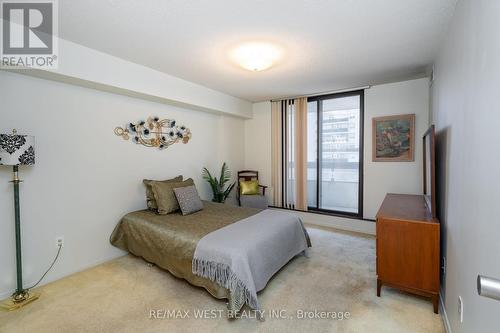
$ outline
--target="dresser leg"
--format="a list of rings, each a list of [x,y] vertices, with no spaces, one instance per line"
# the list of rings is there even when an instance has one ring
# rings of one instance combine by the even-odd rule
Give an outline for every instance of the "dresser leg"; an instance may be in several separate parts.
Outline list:
[[[377,279],[377,297],[380,297],[381,289],[382,285],[382,281],[379,279]]]
[[[435,315],[436,314],[438,314],[439,300],[439,294],[435,295],[433,295],[432,298],[433,306]]]

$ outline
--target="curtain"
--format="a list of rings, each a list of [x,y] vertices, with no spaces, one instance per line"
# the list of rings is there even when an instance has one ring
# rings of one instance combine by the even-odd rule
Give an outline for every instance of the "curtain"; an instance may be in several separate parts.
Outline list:
[[[275,206],[292,209],[307,210],[307,98],[299,98],[297,99],[272,102],[272,181],[274,198],[273,202]]]
[[[282,197],[283,198],[282,192],[283,188],[282,182],[283,178],[283,129],[282,127],[283,123],[281,101],[277,102],[272,102],[272,110],[271,108],[272,116],[271,122],[272,130],[272,175],[273,199],[273,205],[277,207],[283,207]]]
[[[295,99],[295,113],[294,136],[295,158],[294,162],[295,168],[295,208],[299,210],[307,210],[307,97]]]

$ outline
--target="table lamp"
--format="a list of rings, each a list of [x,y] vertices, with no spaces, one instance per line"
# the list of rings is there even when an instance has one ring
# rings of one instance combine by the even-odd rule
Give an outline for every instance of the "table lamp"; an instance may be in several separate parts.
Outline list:
[[[12,130],[12,134],[0,134],[0,165],[13,166],[13,178],[12,182],[14,187],[15,234],[16,252],[17,288],[12,297],[0,305],[3,309],[10,310],[14,310],[24,306],[39,298],[39,295],[29,293],[29,291],[23,288],[22,269],[21,244],[20,212],[19,185],[22,181],[18,178],[18,170],[20,165],[35,165],[34,137],[26,135],[19,135],[16,130]]]

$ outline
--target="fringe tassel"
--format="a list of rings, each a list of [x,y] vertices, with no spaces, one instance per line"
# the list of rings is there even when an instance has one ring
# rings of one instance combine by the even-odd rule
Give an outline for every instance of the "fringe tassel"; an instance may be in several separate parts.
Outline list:
[[[256,297],[234,273],[228,265],[205,260],[197,258],[193,258],[192,265],[192,270],[194,274],[208,279],[229,290],[233,296],[236,293],[243,292],[245,301],[253,310],[260,310],[260,306]]]

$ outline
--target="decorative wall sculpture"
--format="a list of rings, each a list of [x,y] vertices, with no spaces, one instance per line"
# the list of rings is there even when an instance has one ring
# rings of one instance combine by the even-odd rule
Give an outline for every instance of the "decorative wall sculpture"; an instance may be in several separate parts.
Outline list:
[[[173,144],[179,142],[187,144],[191,137],[191,133],[189,129],[183,125],[177,126],[175,120],[165,119],[161,120],[157,117],[150,117],[145,121],[140,121],[136,123],[130,123],[124,127],[116,127],[114,132],[117,136],[121,136],[125,140],[132,138],[133,142],[149,147],[156,147],[160,149],[164,149]]]

